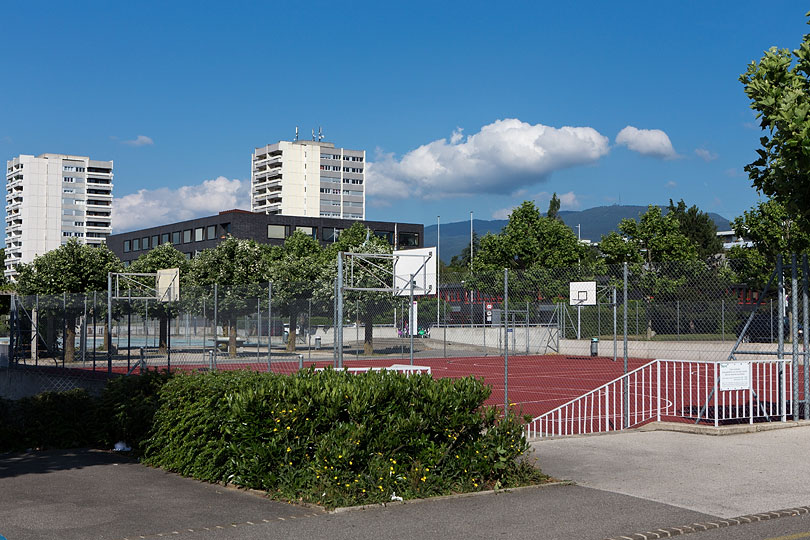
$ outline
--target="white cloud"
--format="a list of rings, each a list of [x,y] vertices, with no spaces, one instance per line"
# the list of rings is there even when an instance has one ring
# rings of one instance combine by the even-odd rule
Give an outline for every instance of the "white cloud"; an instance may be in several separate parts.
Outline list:
[[[410,151],[398,159],[391,153],[385,153],[378,150],[376,160],[367,164],[368,192],[371,197],[400,198],[438,198],[450,196],[512,193],[523,187],[540,182],[556,170],[592,163],[609,152],[609,139],[590,127],[567,127],[556,128],[540,124],[532,125],[516,119],[504,119],[485,126],[477,133],[464,137],[461,128],[455,129],[449,141],[444,138],[430,142]]]
[[[615,139],[616,144],[626,146],[631,150],[647,156],[664,159],[674,159],[678,156],[668,136],[664,131],[656,129],[639,129],[628,125],[619,132]]]
[[[134,140],[130,140],[122,141],[124,144],[137,147],[142,146],[151,145],[155,144],[154,143],[153,139],[147,136],[143,135],[138,135]]]
[[[718,154],[712,152],[704,148],[698,148],[693,152],[699,157],[705,161],[708,162],[712,161],[718,158]]]
[[[729,168],[724,171],[725,175],[732,178],[739,177],[745,177],[746,175],[745,171],[741,168]]]
[[[581,207],[580,202],[577,197],[573,191],[570,192],[559,194],[558,197],[560,200],[560,208],[564,210],[571,209],[576,209]]]
[[[666,183],[666,187],[671,189],[677,187],[677,183],[674,181],[669,181]]]
[[[236,179],[230,180],[221,176],[212,180],[207,180],[198,185],[182,186],[176,189],[162,188],[152,190],[142,189],[135,193],[114,199],[112,218],[114,233],[125,232],[129,230],[175,222],[215,214],[221,211],[238,208],[250,209],[250,182]]]
[[[512,206],[510,207],[504,208],[496,210],[492,213],[492,219],[503,220],[508,219],[510,214],[517,206]]]

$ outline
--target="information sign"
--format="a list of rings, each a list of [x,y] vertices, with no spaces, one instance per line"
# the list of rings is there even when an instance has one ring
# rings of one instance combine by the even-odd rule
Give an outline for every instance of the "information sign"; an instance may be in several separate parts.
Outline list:
[[[748,390],[751,388],[751,379],[750,364],[746,362],[730,362],[726,363],[720,363],[719,368],[719,391]]]

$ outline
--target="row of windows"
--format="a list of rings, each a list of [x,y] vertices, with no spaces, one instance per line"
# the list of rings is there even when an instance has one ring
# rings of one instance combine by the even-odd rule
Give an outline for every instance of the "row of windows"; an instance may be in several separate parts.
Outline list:
[[[73,183],[77,181],[81,182],[84,179],[72,177],[63,177],[63,182],[72,183]]]
[[[123,251],[126,253],[134,251],[148,250],[162,244],[170,243],[176,246],[193,242],[198,242],[206,240],[213,240],[217,238],[217,225],[212,225],[205,227],[201,227],[157,235],[147,236],[130,240],[125,240],[123,244]],[[219,237],[223,237],[230,232],[230,223],[220,224],[221,234]]]
[[[347,156],[349,155],[343,157],[344,162],[345,161],[362,162],[364,157],[360,156]],[[321,159],[329,159],[340,160],[341,156],[337,154],[321,154]]]
[[[325,165],[320,165],[320,170],[327,171],[341,172],[341,166]],[[342,167],[343,172],[356,173],[363,173],[363,169],[355,167]]]
[[[63,171],[72,172],[85,172],[85,167],[68,165],[63,165]]]
[[[76,232],[64,231],[62,234],[63,237],[84,237],[84,233],[82,232]]]

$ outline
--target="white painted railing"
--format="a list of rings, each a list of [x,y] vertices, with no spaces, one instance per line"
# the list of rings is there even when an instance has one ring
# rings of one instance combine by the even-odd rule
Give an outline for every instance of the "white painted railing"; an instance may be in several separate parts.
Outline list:
[[[787,417],[786,404],[792,400],[791,367],[789,360],[758,361],[748,362],[750,388],[739,390],[723,390],[720,384],[720,363],[716,362],[657,359],[535,418],[526,425],[526,435],[530,439],[615,431],[638,426],[651,421],[709,422],[716,426],[721,423],[753,421],[764,418],[785,421]]]

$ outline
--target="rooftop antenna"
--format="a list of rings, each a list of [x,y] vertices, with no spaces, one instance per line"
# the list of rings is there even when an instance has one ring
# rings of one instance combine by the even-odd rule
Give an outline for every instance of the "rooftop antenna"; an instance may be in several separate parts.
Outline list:
[[[318,142],[322,141],[324,137],[322,133],[322,129],[323,128],[319,127],[318,138]]]
[[[312,141],[315,141],[315,136],[314,127],[312,130]]]
[[[299,130],[298,126],[296,126],[295,131],[295,135],[294,142],[297,142],[299,139]]]

